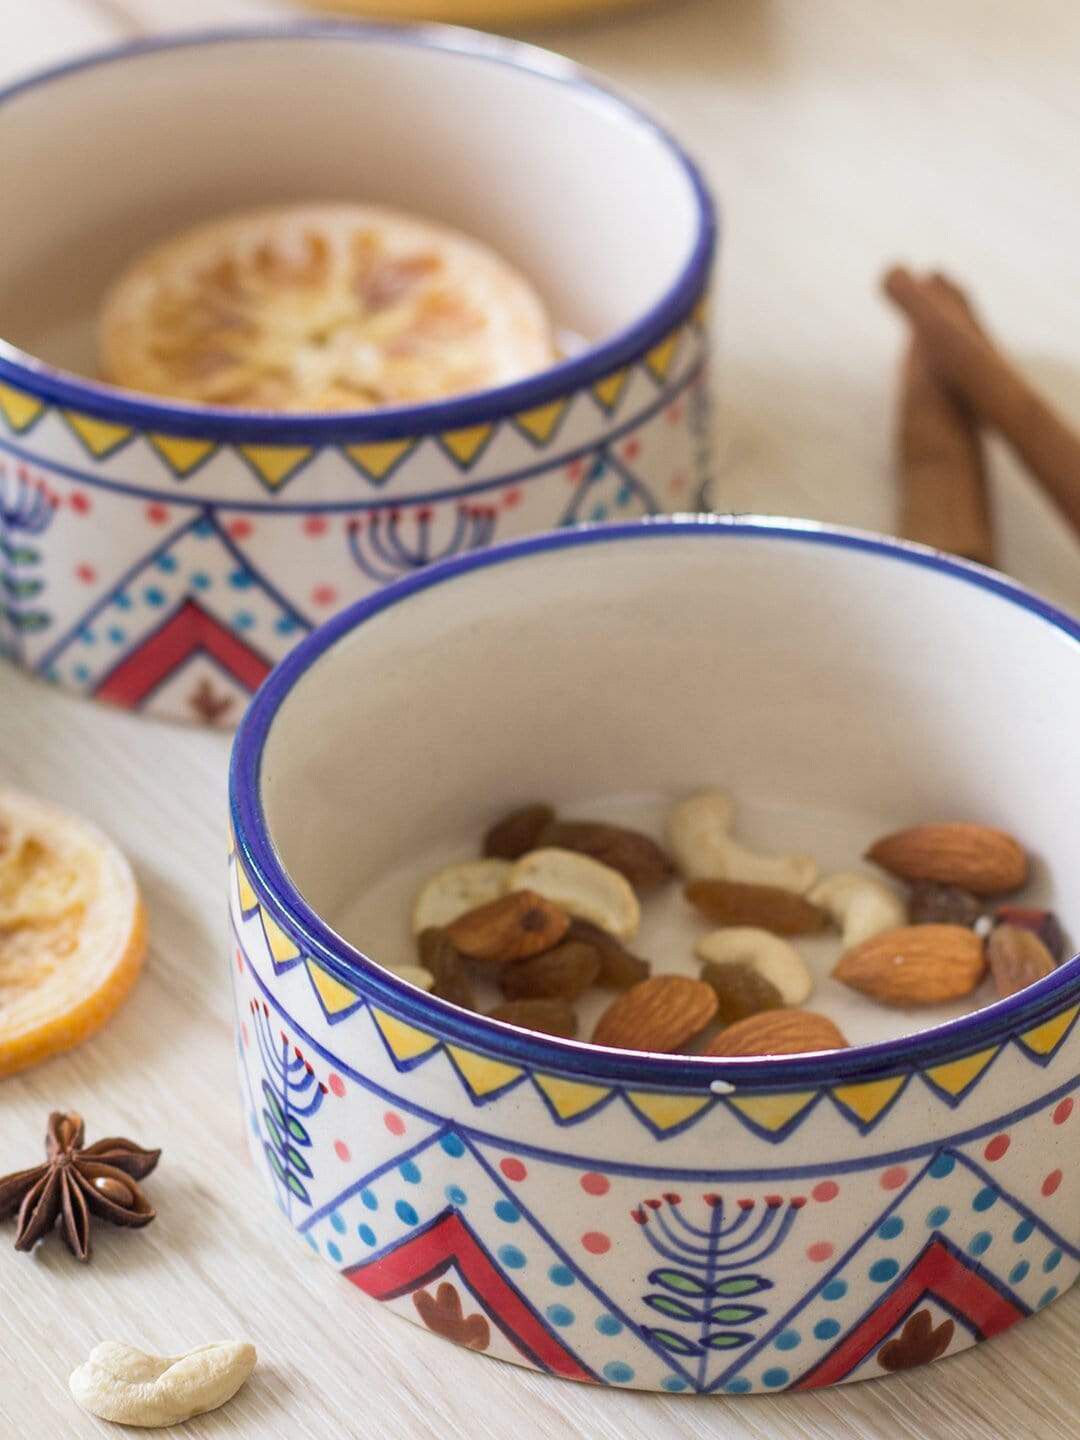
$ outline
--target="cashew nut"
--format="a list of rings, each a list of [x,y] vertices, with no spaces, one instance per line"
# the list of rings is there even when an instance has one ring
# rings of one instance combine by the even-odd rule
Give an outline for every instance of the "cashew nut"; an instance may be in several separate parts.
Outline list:
[[[412,932],[417,935],[427,928],[442,928],[469,911],[500,897],[509,889],[509,879],[513,866],[511,862],[502,859],[488,858],[447,866],[431,878],[422,888],[415,901],[412,917]]]
[[[797,950],[785,940],[765,930],[752,927],[728,927],[709,933],[695,945],[695,953],[702,960],[721,965],[744,965],[753,969],[777,990],[785,1007],[800,1007],[811,993],[813,983],[811,973]]]
[[[897,893],[875,877],[852,871],[839,873],[826,877],[813,887],[807,898],[827,911],[841,931],[845,951],[882,932],[906,926],[908,922],[906,906]]]
[[[679,803],[670,814],[668,822],[668,840],[680,868],[688,880],[712,878],[776,886],[804,895],[818,877],[818,866],[811,857],[802,855],[775,856],[753,853],[730,837],[734,809],[729,798],[721,792],[705,792]]]
[[[509,885],[510,890],[532,890],[560,907],[570,915],[592,923],[624,942],[636,936],[640,922],[640,905],[632,887],[622,874],[607,865],[582,854],[553,847],[546,847],[527,853],[514,864]]]
[[[97,1345],[86,1362],[71,1373],[69,1387],[74,1400],[86,1411],[105,1420],[132,1426],[161,1427],[180,1423],[225,1404],[242,1386],[255,1368],[257,1356],[252,1344],[228,1341],[211,1343],[176,1357],[153,1356],[115,1341]]]

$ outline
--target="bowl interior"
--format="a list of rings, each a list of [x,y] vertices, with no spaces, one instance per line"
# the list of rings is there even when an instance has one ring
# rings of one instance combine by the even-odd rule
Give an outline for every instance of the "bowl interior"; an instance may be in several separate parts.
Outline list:
[[[1055,905],[1075,935],[1080,916],[1073,878],[1080,870],[1075,718],[1080,701],[1080,646],[1073,636],[988,586],[903,552],[805,532],[689,524],[541,540],[429,584],[344,632],[289,690],[272,724],[263,753],[261,790],[269,834],[289,875],[312,908],[373,959],[381,957],[379,925],[356,929],[357,899],[440,844],[477,838],[488,820],[524,801],[548,797],[567,812],[605,796],[673,797],[715,785],[736,797],[742,834],[765,849],[810,848],[827,867],[850,868],[881,830],[930,819],[973,818],[1015,831],[1036,855],[1035,895]],[[385,922],[405,930],[407,909]]]
[[[555,60],[529,61],[536,52],[450,30],[437,43],[360,29],[203,40],[132,52],[66,71],[16,91],[0,102],[0,190],[5,196],[5,234],[0,266],[0,332],[6,341],[62,369],[95,373],[94,317],[104,290],[135,254],[191,223],[252,205],[312,199],[351,199],[395,205],[452,224],[490,243],[537,284],[559,325],[594,342],[629,326],[675,285],[701,234],[701,208],[690,171],[672,145],[650,123]]]

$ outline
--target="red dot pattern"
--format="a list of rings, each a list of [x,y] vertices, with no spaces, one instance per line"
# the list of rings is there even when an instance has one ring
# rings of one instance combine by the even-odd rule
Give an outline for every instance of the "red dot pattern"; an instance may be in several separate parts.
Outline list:
[[[908,1170],[902,1166],[894,1166],[887,1169],[881,1177],[880,1183],[883,1189],[892,1190],[900,1188],[906,1181],[908,1177]]]
[[[79,514],[86,514],[91,510],[92,506],[90,498],[82,492],[76,491],[71,494],[69,503],[72,509]]]
[[[1063,1178],[1063,1173],[1059,1168],[1049,1173],[1044,1180],[1041,1187],[1041,1191],[1044,1197],[1051,1197],[1059,1188]]]
[[[351,1157],[350,1150],[347,1144],[343,1141],[339,1139],[334,1141],[334,1150],[339,1159],[344,1162],[348,1162]]]
[[[525,1179],[527,1174],[527,1167],[518,1159],[511,1157],[506,1157],[500,1161],[500,1169],[505,1177],[512,1181],[519,1182]]]
[[[591,1231],[584,1234],[581,1239],[582,1246],[589,1254],[600,1255],[605,1254],[610,1250],[611,1244],[610,1238],[602,1232]]]
[[[811,1192],[812,1197],[816,1202],[826,1203],[835,1199],[839,1192],[839,1186],[834,1181],[823,1181],[816,1185]]]
[[[984,1148],[984,1157],[989,1161],[996,1161],[1002,1158],[1008,1150],[1011,1142],[1009,1135],[1001,1134],[991,1139]]]
[[[831,1243],[822,1241],[811,1244],[806,1251],[807,1258],[813,1263],[821,1263],[831,1258],[834,1252],[834,1247]]]
[[[580,1183],[582,1190],[587,1194],[594,1196],[603,1196],[610,1190],[610,1183],[606,1176],[593,1172],[589,1172],[581,1176]]]
[[[83,583],[93,583],[96,579],[96,569],[91,565],[83,563],[78,565],[75,570],[76,577]]]
[[[228,532],[233,539],[242,540],[248,538],[253,532],[253,524],[249,520],[242,518],[238,518],[231,521],[228,526]]]
[[[315,587],[310,594],[313,603],[322,607],[333,605],[337,599],[337,590],[331,585],[322,584]]]
[[[242,1041],[245,1048],[249,1047],[250,1041],[249,1033],[246,1022],[241,1022],[241,1031]]]
[[[310,515],[305,518],[302,524],[303,532],[309,536],[319,536],[325,533],[328,527],[328,523],[325,518],[317,515]]]
[[[162,524],[169,518],[169,511],[165,505],[156,502],[149,504],[146,508],[146,518],[149,523],[154,524]]]
[[[384,1114],[384,1124],[387,1130],[392,1134],[396,1136],[400,1136],[404,1134],[406,1128],[404,1120],[395,1112],[389,1111]]]
[[[1069,1119],[1073,1112],[1075,1101],[1071,1098],[1066,1098],[1059,1103],[1053,1112],[1052,1118],[1055,1125],[1062,1125]]]
[[[342,1097],[345,1093],[345,1084],[342,1078],[337,1074],[332,1072],[328,1079],[329,1088],[336,1097]]]

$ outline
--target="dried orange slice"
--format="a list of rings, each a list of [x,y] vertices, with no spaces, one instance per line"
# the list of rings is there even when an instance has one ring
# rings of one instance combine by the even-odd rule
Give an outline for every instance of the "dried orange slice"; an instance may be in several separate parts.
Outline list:
[[[144,909],[130,865],[118,849],[88,821],[17,792],[0,789],[0,1078],[75,1046],[105,1023],[124,999],[139,973],[146,946],[146,925]]]
[[[296,205],[244,213],[191,228],[139,258],[118,280],[104,302],[99,339],[104,376],[120,386],[182,400],[276,411],[339,411],[423,402],[504,384],[546,367],[555,357],[552,329],[542,302],[524,278],[485,246],[453,230],[388,209],[351,204]]]

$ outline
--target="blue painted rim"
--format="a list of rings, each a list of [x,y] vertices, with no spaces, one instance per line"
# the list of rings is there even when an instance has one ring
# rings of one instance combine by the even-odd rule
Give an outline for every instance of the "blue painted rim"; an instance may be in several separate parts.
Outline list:
[[[477,570],[517,563],[551,550],[675,538],[717,542],[761,539],[859,551],[893,562],[928,569],[991,594],[1029,613],[1073,642],[1080,664],[1080,621],[994,572],[923,547],[864,532],[801,521],[754,516],[685,516],[551,532],[460,556],[404,578],[341,612],[303,640],[269,675],[250,705],[234,739],[229,778],[230,812],[237,848],[263,904],[305,953],[371,1000],[385,1003],[424,1029],[526,1065],[649,1087],[707,1088],[711,1081],[729,1078],[741,1085],[786,1088],[895,1074],[989,1047],[1057,1012],[1071,999],[1080,1000],[1080,956],[1061,964],[1053,974],[1018,995],[910,1037],[814,1057],[789,1057],[770,1060],[649,1055],[519,1032],[482,1016],[470,1014],[406,985],[345,941],[307,904],[283,867],[270,836],[260,798],[260,773],[265,744],[277,712],[296,684],[336,642],[384,611],[420,593]]]
[[[500,419],[572,394],[635,361],[689,317],[707,286],[718,243],[719,224],[715,202],[697,165],[662,125],[591,72],[540,48],[455,27],[303,23],[233,27],[155,37],[101,50],[28,76],[0,90],[0,108],[19,96],[90,68],[132,61],[164,51],[243,42],[331,40],[350,43],[389,42],[502,65],[586,94],[667,151],[688,182],[697,208],[697,234],[691,254],[669,290],[641,317],[608,339],[530,378],[456,399],[417,406],[384,407],[376,411],[289,415],[134,398],[115,388],[52,367],[0,339],[0,378],[55,404],[86,412],[135,428],[212,439],[220,443],[343,444],[437,433]]]

